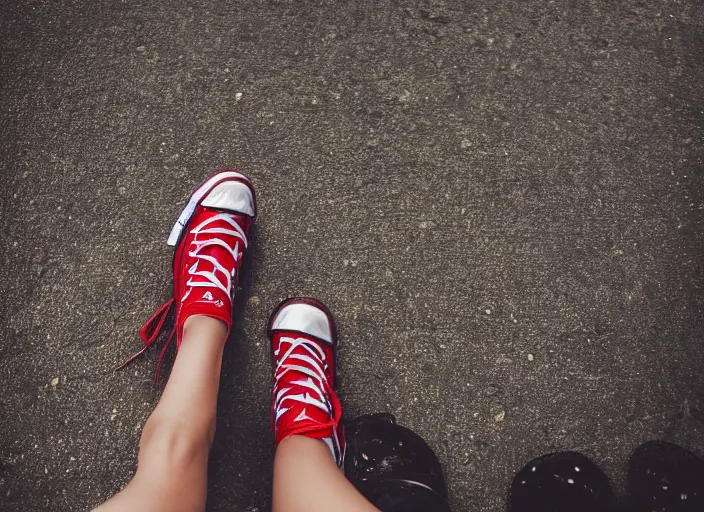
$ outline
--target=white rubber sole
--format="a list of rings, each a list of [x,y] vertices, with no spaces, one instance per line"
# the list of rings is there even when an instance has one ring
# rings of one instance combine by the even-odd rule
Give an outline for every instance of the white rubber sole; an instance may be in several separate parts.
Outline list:
[[[167,241],[167,245],[175,247],[179,240],[183,230],[190,220],[197,206],[210,191],[221,182],[234,178],[242,180],[248,184],[252,188],[251,181],[244,175],[235,171],[222,171],[212,176],[208,179],[194,191],[173,227],[170,233]]]

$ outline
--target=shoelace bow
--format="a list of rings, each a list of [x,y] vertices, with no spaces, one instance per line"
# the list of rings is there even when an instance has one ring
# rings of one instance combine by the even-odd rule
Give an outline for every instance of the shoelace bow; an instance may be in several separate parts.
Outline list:
[[[341,409],[338,399],[327,378],[325,372],[328,368],[324,351],[317,342],[304,338],[282,337],[274,354],[278,362],[274,372],[274,399],[272,405],[272,428],[274,429],[279,418],[291,408],[282,407],[285,401],[292,401],[314,406],[322,411],[330,418],[328,422],[319,423],[321,429],[332,427],[335,436],[341,417]],[[287,383],[288,387],[282,387],[282,378],[290,371],[300,372],[308,378],[304,380],[297,380]],[[313,392],[315,396],[311,396],[309,392],[294,394],[290,393],[295,386],[300,386]],[[299,429],[293,429],[290,435],[300,434],[309,429],[304,427]],[[310,355],[293,353],[298,347],[303,348]],[[279,358],[284,342],[290,345],[287,351]],[[308,363],[304,365],[297,362]]]
[[[190,276],[202,276],[207,281],[194,281],[192,277],[186,282],[186,290],[181,300],[182,303],[195,287],[216,287],[230,296],[237,269],[240,240],[247,249],[247,240],[245,232],[236,221],[234,214],[220,213],[207,219],[189,233],[196,235],[190,245],[196,248],[189,251],[188,256],[197,259],[188,271]],[[157,310],[140,329],[140,336],[145,346],[115,369],[122,369],[149,349],[159,338],[163,330],[167,319],[171,316],[176,304],[173,297],[160,306]],[[226,250],[233,257],[234,265],[230,272],[215,258],[206,254],[199,254],[207,246],[219,246]],[[167,350],[177,331],[177,322],[175,318],[167,339],[158,356],[153,386],[157,388],[161,367]],[[199,234],[226,235],[234,236],[237,240],[234,248],[216,236],[200,241],[197,239]],[[219,220],[224,221],[235,229],[232,230],[218,227],[203,229],[210,224]],[[213,271],[198,270],[199,261],[205,261],[213,265]],[[216,275],[216,270],[225,275],[226,285],[221,282]]]

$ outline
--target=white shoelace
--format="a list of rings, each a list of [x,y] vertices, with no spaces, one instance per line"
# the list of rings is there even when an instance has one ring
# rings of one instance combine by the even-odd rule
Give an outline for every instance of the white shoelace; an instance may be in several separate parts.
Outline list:
[[[325,363],[326,357],[324,351],[316,342],[305,338],[282,337],[278,348],[275,352],[275,356],[278,361],[275,371],[275,380],[274,384],[275,396],[274,403],[275,421],[291,408],[283,407],[284,402],[291,401],[311,405],[325,412],[328,416],[332,415],[332,405],[324,393],[326,378],[325,371],[329,366]],[[309,377],[304,380],[294,381],[290,384],[301,386],[312,391],[313,396],[308,392],[297,394],[289,394],[291,387],[280,388],[281,378],[290,371],[297,371]],[[305,349],[310,355],[292,353],[299,347]],[[278,357],[285,342],[290,345],[282,357]],[[298,365],[290,360],[296,360],[306,362],[309,366]]]
[[[236,268],[229,270],[222,265],[216,258],[205,254],[200,254],[203,248],[215,245],[222,247],[228,251],[233,257],[235,265],[238,261],[239,248],[240,240],[247,249],[247,239],[243,230],[234,219],[234,215],[226,213],[220,213],[205,220],[190,232],[197,236],[190,244],[196,248],[189,251],[189,257],[195,257],[196,261],[189,270],[190,275],[203,277],[207,281],[195,281],[191,277],[186,284],[187,287],[213,287],[218,288],[229,295],[231,291],[232,280],[235,276]],[[239,239],[233,248],[219,237],[212,236],[202,241],[197,240],[199,234],[217,234],[233,236]],[[198,270],[198,264],[201,260],[210,263],[214,267],[212,271]],[[218,227],[206,228],[212,223],[221,220],[230,225],[233,229]],[[216,275],[217,270],[225,275],[225,285]],[[185,300],[190,290],[183,296]]]

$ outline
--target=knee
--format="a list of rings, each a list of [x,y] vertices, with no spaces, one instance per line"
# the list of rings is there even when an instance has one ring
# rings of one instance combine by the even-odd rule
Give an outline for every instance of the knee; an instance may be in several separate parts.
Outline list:
[[[212,432],[202,429],[197,429],[183,423],[150,421],[145,425],[140,443],[140,465],[148,460],[149,464],[155,463],[172,469],[189,466],[206,461],[212,440]]]

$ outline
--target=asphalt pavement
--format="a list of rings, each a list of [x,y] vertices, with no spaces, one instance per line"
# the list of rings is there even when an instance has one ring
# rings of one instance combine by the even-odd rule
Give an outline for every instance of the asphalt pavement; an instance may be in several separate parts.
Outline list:
[[[704,4],[694,0],[618,1],[308,1],[7,1],[0,4],[0,511],[83,511],[115,494],[133,475],[141,427],[159,398],[151,388],[156,352],[118,373],[112,369],[139,348],[138,328],[169,295],[171,252],[164,241],[191,189],[216,169],[239,167],[257,187],[260,213],[236,306],[236,323],[226,349],[217,432],[210,470],[209,511],[267,511],[271,501],[270,369],[265,324],[271,308],[288,295],[314,295],[330,306],[340,326],[341,395],[348,415],[387,410],[427,439],[444,463],[454,511],[501,511],[511,477],[528,459],[553,450],[577,449],[594,458],[622,490],[627,455],[645,439],[666,439],[704,453],[704,210]]]

